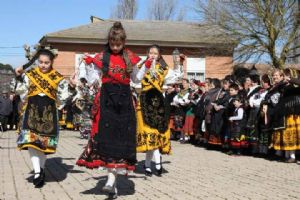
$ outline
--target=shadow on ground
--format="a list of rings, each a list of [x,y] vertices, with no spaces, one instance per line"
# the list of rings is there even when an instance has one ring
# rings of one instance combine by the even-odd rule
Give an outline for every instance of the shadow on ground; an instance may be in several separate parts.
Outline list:
[[[133,195],[135,192],[135,186],[134,182],[129,179],[127,179],[131,176],[127,177],[122,175],[118,175],[117,181],[118,185],[117,186],[118,192],[118,196],[122,196]],[[85,194],[100,195],[106,195],[106,193],[102,192],[102,188],[105,184],[107,179],[107,176],[100,176],[102,177],[92,178],[99,182],[97,184],[95,187],[85,191],[81,192],[81,194]],[[112,199],[109,197],[107,197],[107,199]]]
[[[134,172],[137,174],[143,174],[145,173],[144,166],[145,165],[145,161],[143,160],[144,161],[139,161],[136,166],[136,168]],[[163,161],[162,164],[163,169],[163,173],[162,176],[165,173],[170,173],[164,168],[164,164],[165,166],[167,163],[167,165],[171,163],[170,161]],[[154,176],[155,175],[154,170],[155,172],[155,163],[153,162],[151,162],[151,168],[153,172]]]
[[[69,165],[64,163],[63,160],[75,160],[75,158],[65,158],[57,157],[54,157],[47,159],[46,163],[45,172],[46,175],[45,182],[60,182],[66,179],[67,175],[70,173],[84,173],[84,171],[78,170],[74,170],[74,165]],[[31,183],[33,182],[33,175],[32,175],[26,179]],[[33,174],[33,171],[30,173]]]

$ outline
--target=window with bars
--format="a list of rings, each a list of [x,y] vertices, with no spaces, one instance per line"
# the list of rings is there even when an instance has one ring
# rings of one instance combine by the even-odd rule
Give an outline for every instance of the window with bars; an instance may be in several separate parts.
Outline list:
[[[202,83],[204,81],[205,77],[204,73],[198,72],[187,72],[187,77],[189,80],[193,79],[200,80]]]
[[[188,79],[194,79],[202,81],[204,81],[205,77],[205,58],[198,57],[190,57],[192,58],[187,58],[187,62],[186,73]]]

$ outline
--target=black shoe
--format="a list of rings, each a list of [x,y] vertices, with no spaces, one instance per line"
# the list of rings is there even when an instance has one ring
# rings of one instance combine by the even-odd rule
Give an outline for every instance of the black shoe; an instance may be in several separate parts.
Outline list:
[[[108,194],[106,195],[108,195],[110,199],[116,199],[118,195],[117,193],[117,189],[115,185],[114,186],[106,185],[102,188],[103,193],[104,192]]]
[[[228,155],[233,155],[235,153],[231,150],[228,151],[224,153]]]
[[[162,174],[163,168],[161,167],[160,169],[156,169],[156,175],[160,177],[162,176]]]
[[[41,168],[39,173],[35,173],[40,175],[38,177],[33,179],[33,184],[34,184],[36,188],[40,188],[44,186],[45,180],[45,173],[43,169]]]
[[[288,163],[296,163],[297,162],[296,159],[290,158],[288,159],[286,159],[285,162]]]
[[[152,173],[151,168],[147,167],[145,167],[145,175],[151,177],[152,175]]]

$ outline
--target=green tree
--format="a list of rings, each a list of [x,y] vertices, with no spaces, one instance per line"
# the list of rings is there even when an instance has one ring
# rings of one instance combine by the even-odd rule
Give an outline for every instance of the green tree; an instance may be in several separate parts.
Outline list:
[[[8,64],[4,64],[0,63],[0,70],[5,70],[14,71],[13,67],[12,66]]]

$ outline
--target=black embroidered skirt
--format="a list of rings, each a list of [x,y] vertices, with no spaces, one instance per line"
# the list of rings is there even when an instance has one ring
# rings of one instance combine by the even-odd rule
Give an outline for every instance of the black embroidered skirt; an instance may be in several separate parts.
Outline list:
[[[85,166],[89,168],[96,168],[100,166],[111,168],[126,168],[130,170],[134,169],[134,165],[136,162],[136,118],[129,84],[128,85],[106,83],[102,85],[100,95],[100,119],[98,123],[98,132],[89,142],[86,149],[77,162],[78,165]]]

